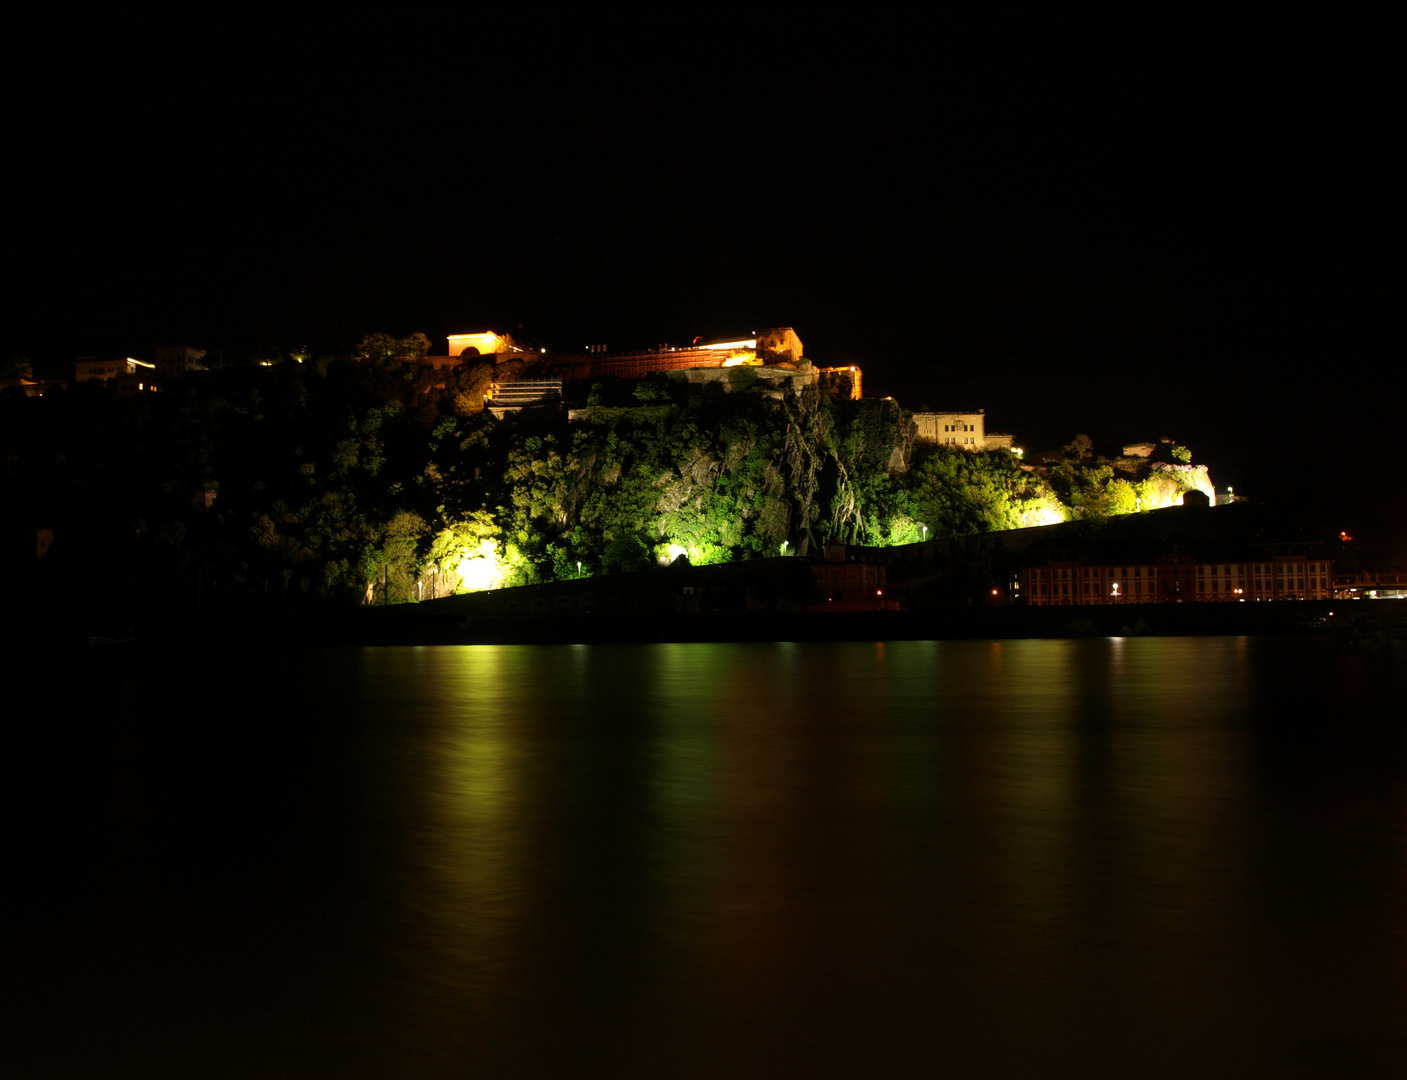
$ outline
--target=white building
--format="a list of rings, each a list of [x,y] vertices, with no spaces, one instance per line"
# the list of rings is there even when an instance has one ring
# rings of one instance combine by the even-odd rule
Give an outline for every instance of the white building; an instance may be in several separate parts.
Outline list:
[[[107,381],[122,376],[133,376],[145,373],[150,377],[155,371],[155,365],[131,358],[115,359],[98,359],[94,357],[85,357],[75,362],[75,382],[82,382],[94,379]]]
[[[985,417],[983,409],[975,412],[916,412],[912,414],[917,427],[916,437],[921,441],[934,442],[947,446],[975,451],[986,449]]]

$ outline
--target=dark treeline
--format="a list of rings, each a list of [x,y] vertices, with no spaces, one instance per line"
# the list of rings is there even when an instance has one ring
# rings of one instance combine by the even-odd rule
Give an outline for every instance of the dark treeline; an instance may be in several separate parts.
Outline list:
[[[752,394],[710,394],[663,376],[582,387],[590,408],[574,423],[560,410],[533,410],[501,422],[482,408],[492,369],[484,365],[444,372],[389,356],[357,363],[291,360],[265,367],[236,365],[168,381],[160,393],[119,398],[94,381],[34,399],[7,391],[0,402],[6,517],[5,602],[59,609],[153,612],[242,610],[410,601],[462,590],[642,569],[684,555],[694,564],[803,552],[829,537],[866,545],[899,544],[1134,508],[1108,468],[1074,458],[1048,482],[1005,450],[976,454],[913,443],[911,424],[893,401],[834,402],[811,391],[779,401]]]

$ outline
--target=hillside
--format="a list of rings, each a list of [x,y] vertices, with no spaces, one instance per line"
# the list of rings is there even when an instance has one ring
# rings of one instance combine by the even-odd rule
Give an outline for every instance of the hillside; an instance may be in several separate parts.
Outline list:
[[[120,400],[95,383],[35,400],[11,395],[0,401],[7,464],[3,490],[9,514],[5,603],[104,605],[134,611],[400,602],[460,591],[638,569],[686,555],[696,565],[807,551],[824,539],[883,546],[1147,508],[1204,479],[1206,470],[1130,476],[1078,455],[1054,465],[1024,468],[1009,451],[971,453],[914,442],[912,423],[892,400],[836,401],[811,391],[776,401],[757,395],[702,392],[670,377],[595,385],[576,422],[560,410],[532,410],[500,422],[483,411],[479,374],[447,374],[388,360],[368,363],[309,363],[205,372],[175,381],[160,396]],[[39,530],[52,537],[44,556],[34,560]]]

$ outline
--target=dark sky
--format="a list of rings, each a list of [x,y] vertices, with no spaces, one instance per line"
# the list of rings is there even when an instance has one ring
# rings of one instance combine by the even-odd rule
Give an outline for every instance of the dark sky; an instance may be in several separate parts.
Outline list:
[[[1,347],[61,371],[83,352],[147,353],[155,344],[344,348],[368,331],[446,333],[493,327],[553,347],[651,345],[772,325],[793,325],[816,362],[862,364],[867,392],[917,407],[986,407],[990,425],[1033,447],[1056,445],[1084,430],[1106,451],[1124,440],[1171,435],[1189,444],[1220,484],[1271,485],[1270,458],[1330,439],[1338,456],[1386,452],[1402,393],[1402,70],[1387,21],[1310,15],[1052,17],[1013,10],[986,17],[727,20],[540,16],[509,22],[470,17],[294,19],[265,14],[177,26],[157,17],[73,15],[16,27],[5,74],[7,295]]]

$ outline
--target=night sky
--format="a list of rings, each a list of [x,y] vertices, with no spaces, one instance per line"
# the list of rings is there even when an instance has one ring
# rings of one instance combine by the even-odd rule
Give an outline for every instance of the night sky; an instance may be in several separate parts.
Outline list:
[[[1174,436],[1239,492],[1326,505],[1361,518],[1401,514],[1381,501],[1402,395],[1402,70],[1386,20],[1305,15],[1058,17],[1011,11],[985,18],[744,19],[542,15],[525,19],[236,16],[181,26],[156,17],[73,15],[15,26],[5,72],[7,293],[1,347],[58,376],[82,353],[148,354],[156,344],[185,343],[237,352],[260,344],[344,352],[365,332],[427,333],[442,351],[446,333],[495,328],[554,349],[643,346],[790,324],[818,364],[860,363],[868,396],[894,395],[907,408],[986,408],[989,430],[1011,431],[1030,449],[1054,447],[1085,431],[1106,454],[1125,441]]]

